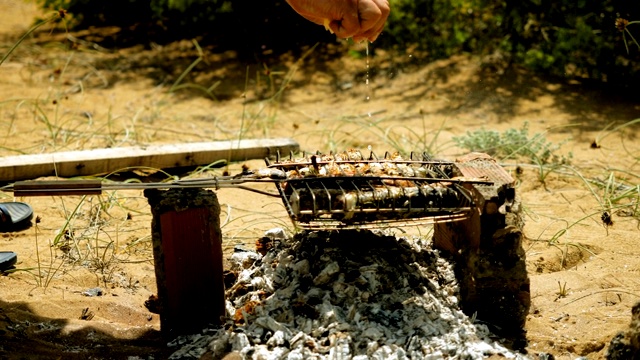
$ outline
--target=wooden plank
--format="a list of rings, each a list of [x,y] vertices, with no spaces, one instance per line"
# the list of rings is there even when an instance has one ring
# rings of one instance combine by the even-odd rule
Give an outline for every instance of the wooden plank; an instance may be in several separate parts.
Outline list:
[[[0,158],[0,182],[9,182],[37,178],[45,176],[71,177],[103,174],[130,167],[147,167],[161,169],[207,165],[219,160],[242,161],[275,156],[277,151],[284,155],[288,155],[290,151],[299,151],[299,145],[295,140],[288,138],[278,138],[276,139],[252,139],[225,141],[158,145],[151,145],[143,147],[124,147],[78,151],[59,152],[45,154],[23,155]]]

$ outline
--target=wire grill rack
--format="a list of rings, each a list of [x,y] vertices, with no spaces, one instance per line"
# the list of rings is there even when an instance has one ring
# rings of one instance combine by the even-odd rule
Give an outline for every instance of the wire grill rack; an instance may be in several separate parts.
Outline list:
[[[287,159],[278,158],[272,163],[267,159],[267,166],[285,174],[285,180],[275,183],[292,222],[302,229],[315,230],[321,229],[382,228],[394,226],[429,224],[462,220],[470,215],[473,204],[472,198],[464,183],[475,183],[456,176],[456,167],[453,162],[436,160],[426,153],[411,153],[408,158],[387,152],[381,158],[371,151],[367,157],[357,150],[349,150],[342,153],[304,155],[298,159],[291,156]]]

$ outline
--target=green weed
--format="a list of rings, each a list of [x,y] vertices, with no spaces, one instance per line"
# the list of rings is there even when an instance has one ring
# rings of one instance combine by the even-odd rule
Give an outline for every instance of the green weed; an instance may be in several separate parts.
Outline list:
[[[640,118],[639,118],[624,123],[620,125],[613,127],[613,123],[608,124],[596,137],[593,143],[592,147],[598,148],[604,139],[609,136],[613,134],[618,133],[626,128],[633,126],[640,123]]]
[[[356,119],[358,126],[360,126],[375,137],[377,142],[381,142],[387,145],[401,153],[407,154],[413,151],[424,152],[430,154],[438,154],[445,150],[447,144],[439,144],[439,138],[448,123],[442,120],[439,127],[434,131],[429,126],[424,114],[420,111],[419,115],[421,120],[419,126],[415,127],[403,125],[387,125],[384,123],[388,121],[398,120],[393,118],[376,121],[371,121],[365,117]],[[368,126],[364,123],[368,121]]]
[[[39,228],[38,226],[39,222],[36,218],[35,225],[35,243],[36,247],[37,273],[33,274],[32,269],[25,269],[25,271],[30,272],[34,275],[37,287],[41,287],[46,291],[52,281],[58,274],[61,270],[64,264],[64,261],[58,261],[56,265],[55,255],[53,251],[54,247],[51,241],[49,241],[49,262],[45,265],[44,261],[41,260],[38,234],[39,232]]]
[[[640,21],[629,21],[623,18],[619,18],[615,20],[615,24],[619,31],[621,31],[623,35],[623,41],[628,55],[629,53],[629,46],[627,38],[627,35],[635,45],[640,49],[640,45],[628,28],[629,25],[640,24]]]
[[[556,153],[567,140],[559,144],[555,144],[548,141],[545,137],[545,133],[539,133],[529,136],[529,125],[526,121],[520,129],[508,129],[502,133],[492,130],[481,129],[473,131],[468,131],[465,135],[454,137],[453,140],[457,146],[470,151],[484,152],[501,160],[514,159],[525,159],[534,164],[569,164],[573,154],[561,155]]]
[[[243,94],[243,109],[237,139],[240,140],[249,136],[255,136],[271,137],[271,130],[275,125],[279,110],[285,94],[290,84],[304,62],[315,50],[319,44],[315,44],[301,55],[291,67],[285,72],[278,71],[276,72],[272,71],[265,65],[263,65],[267,79],[270,96],[264,100],[255,101],[248,99],[247,95],[249,91],[249,68],[246,69],[245,82],[245,90]],[[257,87],[260,87],[261,81],[261,76],[257,72],[256,79]],[[282,77],[279,86],[276,87],[277,81],[276,77]],[[250,103],[254,103],[254,106],[249,106]]]
[[[29,29],[21,36],[3,56],[0,60],[0,67],[4,63],[17,48],[35,31],[41,27],[47,24],[55,21],[59,19],[63,19],[64,17],[63,12],[59,11],[49,17],[36,23],[36,24]]]
[[[512,159],[525,161],[536,166],[538,173],[538,179],[546,188],[546,179],[552,173],[571,163],[573,156],[571,152],[566,155],[558,154],[558,151],[568,140],[555,144],[547,140],[544,132],[529,136],[529,124],[525,122],[521,129],[508,129],[502,133],[492,130],[481,129],[473,131],[469,131],[463,136],[454,137],[453,140],[458,147],[471,151],[484,152],[500,160]]]
[[[184,89],[194,89],[200,91],[205,94],[213,100],[217,100],[214,90],[220,85],[220,81],[214,82],[211,86],[207,87],[200,85],[192,83],[183,83],[183,81],[188,74],[201,62],[204,60],[204,54],[202,49],[198,43],[197,40],[193,39],[192,42],[198,53],[198,57],[185,69],[172,85],[169,89],[169,93],[173,93],[179,90]]]
[[[556,300],[567,297],[569,289],[566,286],[566,282],[563,283],[565,284],[561,284],[559,280],[558,282],[559,289],[558,292],[555,294],[557,295]]]

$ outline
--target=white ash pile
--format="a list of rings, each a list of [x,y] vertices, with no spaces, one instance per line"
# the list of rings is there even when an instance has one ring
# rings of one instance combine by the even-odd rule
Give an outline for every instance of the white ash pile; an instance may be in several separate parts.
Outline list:
[[[278,232],[271,231],[270,248],[263,256],[253,252],[235,253],[233,258],[237,279],[227,290],[227,309],[229,322],[225,329],[205,332],[195,337],[177,339],[183,347],[172,355],[172,359],[215,358],[231,352],[246,359],[482,359],[492,354],[500,354],[508,358],[525,358],[520,354],[510,351],[491,339],[492,335],[484,325],[475,324],[458,308],[456,296],[458,289],[452,266],[423,240],[400,238],[363,231],[315,232],[300,233],[292,239],[278,238]]]

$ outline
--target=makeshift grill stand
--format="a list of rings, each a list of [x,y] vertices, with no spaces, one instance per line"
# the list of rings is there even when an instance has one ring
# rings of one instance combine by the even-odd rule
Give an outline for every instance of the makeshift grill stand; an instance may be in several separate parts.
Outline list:
[[[434,246],[455,259],[461,291],[461,304],[464,311],[494,326],[494,331],[512,339],[515,348],[524,347],[524,324],[530,303],[529,280],[526,273],[519,209],[511,176],[488,155],[473,153],[454,161],[436,160],[424,153],[412,153],[408,157],[387,153],[380,158],[370,151],[366,156],[356,149],[340,153],[279,157],[273,162],[267,159],[267,168],[225,177],[182,180],[160,183],[109,183],[96,180],[58,181],[24,181],[2,188],[19,196],[100,194],[103,190],[144,189],[152,209],[153,218],[152,231],[162,330],[171,336],[193,332],[195,327],[220,322],[224,311],[224,295],[219,207],[215,194],[202,188],[241,188],[269,195],[275,195],[247,187],[248,182],[273,182],[295,227],[306,230],[336,230],[382,228],[434,224]],[[210,297],[202,296],[211,285],[215,289]]]

